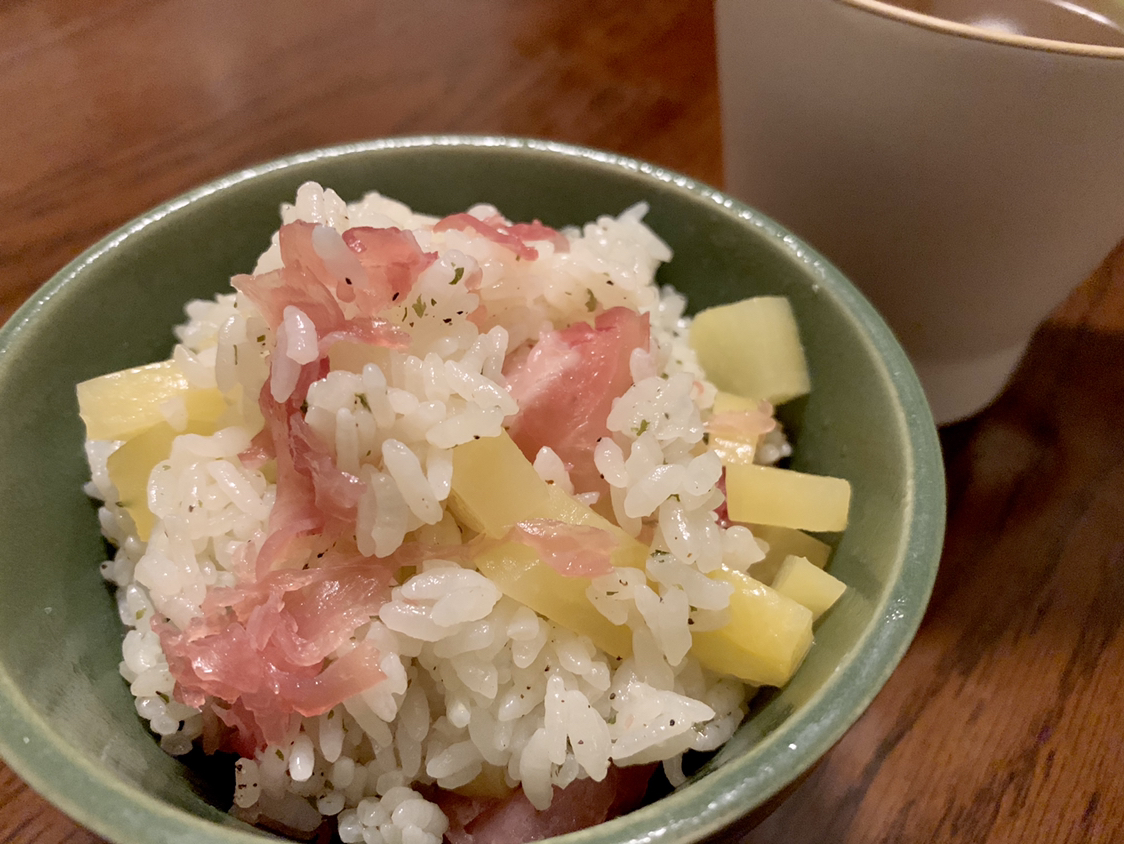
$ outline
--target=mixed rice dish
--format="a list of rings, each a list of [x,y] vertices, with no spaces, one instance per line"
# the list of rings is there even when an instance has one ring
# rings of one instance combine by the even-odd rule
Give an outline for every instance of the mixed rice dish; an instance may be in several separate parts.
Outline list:
[[[102,532],[118,550],[103,566],[126,627],[121,668],[143,717],[168,753],[234,753],[234,816],[303,839],[333,826],[343,843],[433,844],[535,840],[602,822],[638,806],[657,767],[673,787],[684,783],[683,754],[717,749],[735,733],[758,686],[785,684],[811,646],[813,624],[844,588],[823,570],[830,548],[803,531],[837,531],[847,519],[847,483],[774,467],[791,452],[772,406],[808,389],[798,340],[786,363],[800,385],[763,388],[740,379],[722,324],[733,320],[746,335],[747,311],[703,311],[691,325],[682,295],[654,283],[671,250],[643,223],[643,204],[573,229],[512,222],[486,204],[437,219],[375,193],[349,205],[331,190],[308,182],[282,210],[282,226],[250,274],[234,276],[232,292],[189,304],[170,360],[97,378],[78,387]],[[784,299],[766,297],[733,306],[781,312],[779,334],[797,335]]]

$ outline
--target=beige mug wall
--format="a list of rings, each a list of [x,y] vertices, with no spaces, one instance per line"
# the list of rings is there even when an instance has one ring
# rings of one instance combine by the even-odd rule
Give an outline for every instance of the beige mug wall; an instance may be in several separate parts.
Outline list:
[[[938,423],[970,415],[996,396],[1041,319],[1099,263],[1124,234],[1124,49],[1071,47],[1058,43],[985,33],[866,0],[716,0],[726,175],[728,190],[803,235],[858,284],[888,320],[917,367]]]

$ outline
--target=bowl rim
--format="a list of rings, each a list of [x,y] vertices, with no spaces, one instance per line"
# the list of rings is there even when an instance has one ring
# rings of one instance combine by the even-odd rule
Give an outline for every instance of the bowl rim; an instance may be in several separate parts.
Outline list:
[[[944,470],[937,433],[922,388],[902,348],[877,312],[839,270],[798,237],[768,217],[716,189],[670,169],[616,153],[558,141],[494,135],[434,134],[391,137],[329,146],[283,156],[230,173],[180,195],[127,222],[84,251],[52,277],[0,327],[0,364],[41,310],[90,266],[153,224],[216,193],[272,172],[334,158],[412,148],[494,148],[592,163],[649,177],[697,200],[713,204],[764,234],[808,271],[826,291],[840,301],[849,319],[860,325],[894,390],[898,420],[910,449],[904,458],[913,481],[904,505],[909,528],[898,556],[896,581],[872,621],[830,679],[800,710],[754,745],[760,749],[783,742],[784,765],[747,770],[741,760],[733,760],[650,806],[602,824],[552,839],[560,844],[591,844],[604,838],[637,844],[678,834],[681,841],[698,841],[714,835],[788,786],[801,771],[806,771],[849,729],[879,692],[904,655],[919,626],[935,579],[945,528]],[[35,790],[77,822],[114,841],[141,844],[161,829],[165,841],[259,842],[264,833],[238,821],[224,826],[173,806],[116,777],[108,777],[83,756],[71,756],[41,716],[30,710],[0,665],[0,739],[0,757]],[[932,497],[932,506],[917,507],[920,488]],[[119,800],[116,812],[95,808]],[[842,692],[836,687],[843,675],[849,679]]]

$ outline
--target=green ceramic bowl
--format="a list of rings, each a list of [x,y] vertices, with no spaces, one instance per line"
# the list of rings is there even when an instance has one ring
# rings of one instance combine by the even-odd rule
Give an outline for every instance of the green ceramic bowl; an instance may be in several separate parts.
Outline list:
[[[86,473],[74,384],[95,375],[167,357],[185,301],[224,290],[232,274],[249,270],[279,223],[277,208],[308,178],[333,187],[349,201],[374,188],[429,213],[447,214],[484,200],[510,216],[560,226],[618,212],[640,199],[652,206],[647,221],[676,252],[659,279],[687,293],[694,309],[755,294],[785,294],[795,307],[806,345],[814,391],[785,412],[796,439],[796,467],[844,477],[853,483],[852,520],[835,553],[831,570],[851,588],[818,627],[810,656],[787,688],[758,702],[740,731],[690,783],[651,806],[564,839],[571,842],[695,842],[730,831],[810,768],[863,712],[901,658],[921,619],[937,568],[946,511],[941,457],[929,409],[905,355],[872,307],[826,260],[779,225],[709,187],[653,166],[601,152],[544,142],[491,138],[435,137],[374,141],[302,154],[233,174],[151,211],[97,244],[60,272],[0,330],[0,751],[19,776],[80,823],[116,842],[250,842],[262,834],[224,814],[229,798],[208,785],[204,772],[165,756],[135,714],[128,689],[117,673],[122,635],[113,599],[97,569],[106,554],[93,505],[81,492]]]

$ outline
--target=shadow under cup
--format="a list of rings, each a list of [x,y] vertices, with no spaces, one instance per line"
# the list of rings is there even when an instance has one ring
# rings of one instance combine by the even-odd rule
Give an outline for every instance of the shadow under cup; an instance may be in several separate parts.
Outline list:
[[[1103,260],[1124,233],[1124,34],[1124,5],[1112,0],[1085,0],[1086,16],[1052,0],[902,0],[900,6],[869,0],[718,0],[716,10],[727,186],[730,192],[780,221],[819,249],[857,284],[885,317],[918,371],[938,424],[971,415],[997,396],[1039,322]],[[1042,37],[1089,37],[1100,32],[1099,42],[1075,43]],[[1105,44],[1120,34],[1120,46]]]

